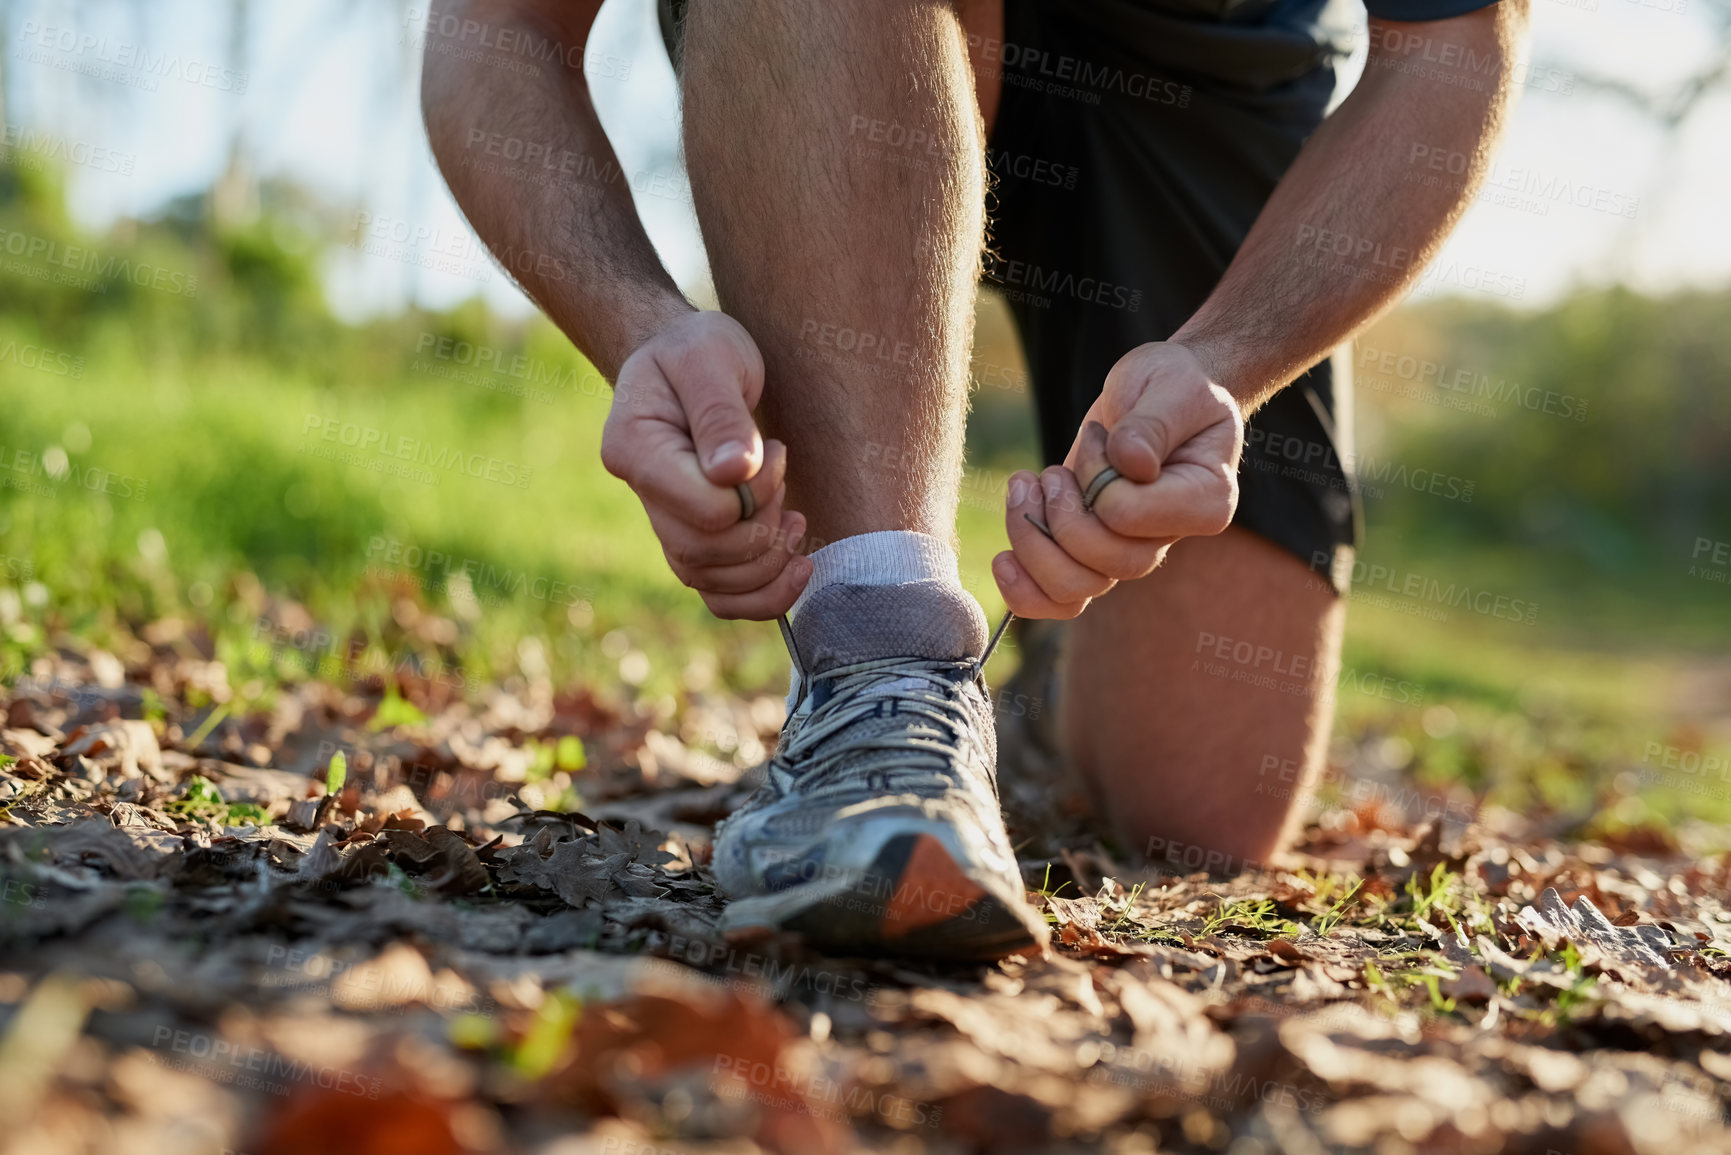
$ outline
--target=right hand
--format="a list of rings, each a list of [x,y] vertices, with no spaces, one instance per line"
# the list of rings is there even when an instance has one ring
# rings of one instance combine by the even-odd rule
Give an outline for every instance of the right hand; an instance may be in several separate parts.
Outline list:
[[[812,574],[812,561],[793,551],[807,527],[803,514],[783,510],[787,448],[777,440],[763,442],[751,415],[763,391],[764,367],[760,352],[742,326],[719,311],[683,313],[655,333],[621,366],[602,440],[601,457],[605,469],[628,484],[642,502],[672,570],[718,617],[768,620],[788,611]],[[734,485],[747,482],[758,507],[752,519],[740,521],[741,504]]]

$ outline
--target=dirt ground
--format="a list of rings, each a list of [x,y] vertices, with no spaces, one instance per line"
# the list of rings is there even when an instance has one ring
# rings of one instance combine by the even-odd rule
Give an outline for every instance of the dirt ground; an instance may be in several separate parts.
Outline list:
[[[1118,862],[1084,832],[1017,827],[1031,899],[1046,912],[1055,943],[1046,956],[964,968],[823,957],[790,940],[724,938],[707,861],[710,826],[744,795],[781,719],[774,699],[700,698],[676,717],[630,711],[589,693],[513,681],[468,697],[411,678],[392,694],[303,682],[259,713],[232,712],[222,667],[170,638],[124,661],[100,652],[45,658],[5,697],[0,796],[0,1150],[7,1154],[152,1153],[738,1152],[1215,1151],[1241,1155],[1377,1152],[1689,1153],[1731,1148],[1730,862],[1635,833],[1615,845],[1561,841],[1555,823],[1478,806],[1364,803],[1317,810],[1294,865],[1211,876],[1180,852],[1138,869]]]

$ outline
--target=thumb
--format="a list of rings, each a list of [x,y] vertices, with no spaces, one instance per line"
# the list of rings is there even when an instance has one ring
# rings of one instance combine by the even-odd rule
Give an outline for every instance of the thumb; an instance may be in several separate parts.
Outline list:
[[[1123,476],[1137,483],[1151,483],[1158,478],[1164,461],[1174,447],[1171,425],[1160,416],[1132,409],[1114,424],[1106,440],[1106,459]]]
[[[745,398],[760,393],[762,368],[727,358],[687,358],[668,377],[683,411],[703,475],[716,485],[732,486],[750,479],[763,466],[764,446]],[[756,381],[750,379],[755,368]]]

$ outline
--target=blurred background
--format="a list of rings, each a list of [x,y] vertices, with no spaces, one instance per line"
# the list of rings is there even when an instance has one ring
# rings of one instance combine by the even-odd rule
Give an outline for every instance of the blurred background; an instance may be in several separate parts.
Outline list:
[[[222,659],[236,710],[266,704],[283,684],[318,676],[414,698],[430,678],[581,681],[647,715],[671,717],[694,695],[774,689],[787,667],[774,626],[718,623],[668,574],[635,499],[596,460],[609,387],[491,264],[433,169],[417,106],[425,5],[379,0],[88,0],[71,4],[3,0],[0,20],[0,677],[15,682],[47,646],[130,655],[142,645],[195,647]],[[1415,780],[1626,840],[1714,838],[1702,821],[1731,819],[1731,59],[1731,5],[1722,0],[1533,0],[1534,52],[1517,114],[1488,186],[1412,298],[1360,341],[1353,355],[1368,534],[1355,586],[1330,783]],[[647,0],[607,0],[584,65],[650,235],[694,301],[713,302],[678,152],[676,91]],[[983,297],[961,527],[965,579],[993,615],[1001,610],[986,564],[1002,543],[1003,479],[1036,461],[1026,375],[1001,302]],[[445,465],[422,469],[376,452],[405,436]]]

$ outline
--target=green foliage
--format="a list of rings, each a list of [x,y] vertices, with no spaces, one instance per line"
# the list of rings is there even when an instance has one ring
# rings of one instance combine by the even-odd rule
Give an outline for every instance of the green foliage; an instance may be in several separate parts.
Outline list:
[[[1439,862],[1434,865],[1427,882],[1421,882],[1417,872],[1407,878],[1404,889],[1411,902],[1411,914],[1416,919],[1426,919],[1434,909],[1442,913],[1452,913],[1451,904],[1455,902],[1452,895],[1459,876],[1449,870],[1445,863]]]
[[[346,755],[341,751],[337,751],[332,756],[328,764],[326,778],[326,784],[327,794],[333,795],[342,789],[346,779]]]
[[[1580,292],[1546,311],[1517,313],[1491,304],[1446,301],[1405,311],[1370,334],[1360,347],[1414,354],[1444,366],[1436,375],[1460,382],[1449,390],[1426,384],[1421,397],[1467,404],[1466,410],[1388,397],[1387,388],[1415,383],[1382,374],[1373,358],[1361,367],[1359,393],[1385,433],[1365,451],[1379,461],[1429,468],[1474,484],[1470,500],[1443,500],[1419,487],[1382,483],[1368,506],[1374,556],[1401,556],[1415,567],[1501,582],[1537,599],[1559,627],[1568,620],[1564,604],[1590,609],[1593,631],[1672,622],[1676,637],[1726,641],[1725,585],[1690,572],[1697,541],[1731,541],[1731,357],[1730,292],[1682,292],[1658,299],[1615,288]]]
[[[264,808],[252,803],[227,803],[216,786],[210,780],[195,774],[187,782],[181,797],[165,804],[163,809],[196,821],[214,820],[226,825],[263,825],[269,820]]]
[[[196,749],[230,713],[230,706],[225,703],[214,707],[186,739],[186,746],[190,749]]]
[[[1364,971],[1367,988],[1373,991],[1380,991],[1386,993],[1388,989],[1387,981],[1373,960],[1366,960],[1364,964]]]
[[[447,1037],[455,1047],[463,1050],[488,1051],[497,1046],[501,1038],[500,1021],[493,1016],[476,1013],[463,1013],[450,1019],[447,1026]]]
[[[124,900],[124,910],[131,919],[140,925],[150,925],[167,901],[165,891],[144,884],[127,887]]]
[[[1146,882],[1137,882],[1121,901],[1121,906],[1113,922],[1107,929],[1114,932],[1120,931],[1123,927],[1124,923],[1130,919],[1137,901],[1146,887]]]
[[[1578,421],[1504,406],[1506,419],[1418,427],[1402,440],[1446,456],[1458,473],[1479,479],[1483,498],[1442,513],[1475,534],[1502,534],[1543,551],[1560,550],[1603,571],[1631,573],[1646,556],[1660,555],[1679,540],[1705,534],[1731,535],[1731,473],[1722,467],[1731,454],[1731,327],[1725,326],[1726,294],[1691,292],[1655,300],[1622,288],[1581,294],[1539,315],[1521,315],[1490,307],[1450,305],[1436,316],[1459,363],[1483,364],[1529,388],[1525,397],[1542,407],[1544,394],[1587,401],[1586,417]]]
[[[556,771],[569,774],[581,771],[587,764],[581,740],[572,735],[566,735],[553,742],[540,742],[530,739],[524,746],[531,754],[532,760],[527,772],[527,781],[532,782],[547,781]]]
[[[414,726],[424,724],[427,720],[426,714],[413,704],[402,697],[395,682],[387,682],[385,695],[379,704],[375,714],[368,724],[368,728],[375,732],[400,726]]]
[[[1314,929],[1319,936],[1326,937],[1342,922],[1346,919],[1348,911],[1363,884],[1363,878],[1354,881],[1350,889],[1335,903],[1316,919]],[[1318,901],[1323,901],[1325,896],[1318,894]]]
[[[773,626],[718,622],[671,576],[634,496],[600,467],[596,450],[611,398],[604,383],[551,324],[502,320],[480,302],[347,324],[322,300],[316,269],[343,237],[332,213],[292,188],[266,185],[257,220],[218,228],[203,197],[97,237],[81,233],[65,210],[63,181],[53,171],[0,165],[0,227],[97,254],[99,270],[148,266],[197,281],[195,292],[168,292],[102,271],[92,287],[45,279],[41,260],[0,266],[0,343],[44,345],[77,362],[76,376],[0,360],[7,415],[0,447],[0,679],[21,677],[33,657],[66,637],[125,651],[143,624],[168,617],[199,624],[176,646],[214,651],[236,695],[206,717],[197,740],[267,700],[274,687],[318,676],[381,698],[377,726],[416,724],[427,681],[467,692],[482,681],[523,676],[589,684],[664,711],[692,693],[691,651],[712,650],[715,688],[778,691],[787,663]],[[1524,396],[1564,395],[1587,402],[1583,421],[1505,404],[1489,419],[1359,386],[1364,453],[1474,480],[1471,503],[1384,483],[1369,501],[1365,561],[1536,598],[1542,608],[1534,628],[1462,616],[1437,624],[1364,603],[1350,613],[1346,665],[1418,686],[1418,703],[1348,689],[1339,695],[1339,731],[1357,743],[1405,744],[1413,782],[1463,785],[1515,808],[1589,809],[1647,742],[1667,734],[1664,680],[1626,651],[1664,644],[1719,654],[1731,640],[1726,588],[1687,574],[1696,539],[1731,540],[1731,369],[1730,292],[1649,298],[1614,289],[1584,293],[1534,314],[1449,302],[1401,310],[1365,340],[1520,384]],[[960,529],[963,580],[994,617],[1000,606],[988,563],[1004,542],[998,478],[1035,461],[1026,381],[1008,368],[1014,337],[998,321],[979,365]],[[441,469],[431,485],[394,475],[376,451],[343,462],[345,427],[528,469],[525,488]],[[1681,796],[1617,821],[1731,810],[1731,800]],[[542,779],[585,765],[576,740],[534,754]],[[278,630],[288,602],[318,623],[318,643]],[[467,353],[485,347],[498,364],[528,364],[528,378],[478,367]],[[647,656],[648,678],[627,686],[620,677],[623,654]],[[1579,636],[1619,655],[1581,662]],[[1006,646],[990,674],[999,682],[1018,657]],[[1455,723],[1438,730],[1428,710],[1444,704]]]
[[[1231,901],[1220,901],[1213,912],[1205,916],[1200,936],[1205,938],[1223,930],[1240,933],[1244,930],[1269,937],[1291,936],[1300,933],[1301,929],[1298,925],[1277,915],[1277,903],[1269,899],[1256,900],[1243,899]]]
[[[581,1013],[582,1001],[574,994],[562,990],[550,993],[536,1010],[528,1030],[517,1044],[510,1056],[510,1063],[517,1074],[530,1081],[538,1080],[551,1072],[568,1049]]]

